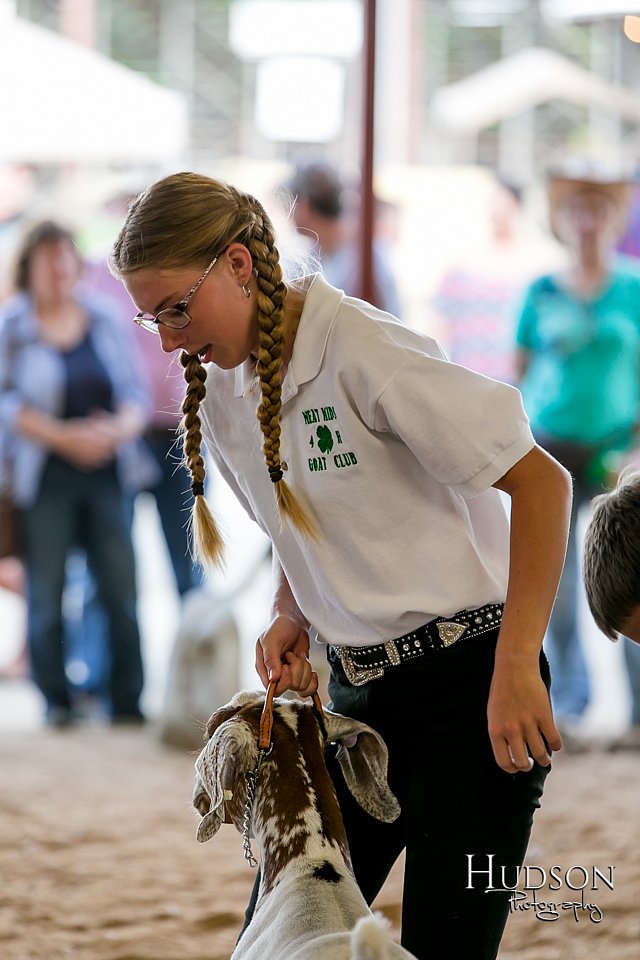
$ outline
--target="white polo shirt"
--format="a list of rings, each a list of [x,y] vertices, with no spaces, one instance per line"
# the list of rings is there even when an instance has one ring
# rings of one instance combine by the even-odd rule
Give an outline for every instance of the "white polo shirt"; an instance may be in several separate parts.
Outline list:
[[[251,361],[229,372],[209,365],[206,397],[201,406],[203,433],[211,455],[243,505],[272,541],[300,609],[326,643],[358,646],[382,642],[406,634],[434,617],[505,600],[508,571],[509,524],[500,496],[491,486],[535,445],[517,389],[446,361],[437,344],[362,301],[347,297],[316,274],[310,281],[290,364],[283,382],[281,457],[287,464],[286,482],[308,501],[323,538],[317,543],[306,540],[288,523],[280,524],[272,484],[261,452],[262,437],[256,415],[261,390]]]

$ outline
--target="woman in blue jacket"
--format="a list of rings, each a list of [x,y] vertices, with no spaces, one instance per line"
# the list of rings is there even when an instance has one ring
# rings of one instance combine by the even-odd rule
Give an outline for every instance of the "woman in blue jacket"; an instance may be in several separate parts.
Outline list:
[[[0,455],[5,483],[22,512],[27,583],[29,649],[34,681],[46,699],[46,721],[53,726],[66,726],[75,718],[64,662],[64,626],[62,602],[66,559],[72,547],[85,549],[108,620],[110,713],[114,721],[141,721],[139,699],[144,682],[136,610],[135,570],[126,497],[149,481],[147,461],[136,442],[147,421],[147,404],[109,317],[100,303],[75,295],[82,264],[71,233],[54,222],[43,222],[30,229],[18,254],[15,281],[18,294],[4,305],[0,317]]]

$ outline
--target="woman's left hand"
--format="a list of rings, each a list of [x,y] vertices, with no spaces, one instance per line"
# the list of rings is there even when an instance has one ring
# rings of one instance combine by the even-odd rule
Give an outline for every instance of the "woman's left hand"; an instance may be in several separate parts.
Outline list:
[[[534,761],[543,766],[548,766],[551,761],[550,752],[562,749],[562,741],[554,720],[547,690],[540,676],[538,662],[530,664],[512,663],[509,667],[503,664],[495,669],[488,702],[488,728],[496,762],[506,773],[529,772]]]

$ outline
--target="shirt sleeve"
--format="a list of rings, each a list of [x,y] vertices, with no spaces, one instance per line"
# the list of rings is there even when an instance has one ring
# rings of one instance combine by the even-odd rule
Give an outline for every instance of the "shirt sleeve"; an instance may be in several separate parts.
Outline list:
[[[454,489],[465,497],[472,498],[490,487],[527,453],[535,444],[519,391],[515,388],[444,360],[423,356],[410,359],[399,370],[378,398],[374,429],[392,432],[409,448],[427,472],[437,481]]]

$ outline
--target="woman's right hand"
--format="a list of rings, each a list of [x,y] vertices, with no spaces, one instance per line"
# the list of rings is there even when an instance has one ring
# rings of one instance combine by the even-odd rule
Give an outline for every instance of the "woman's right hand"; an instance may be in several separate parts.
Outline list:
[[[276,615],[266,630],[260,636],[256,644],[256,669],[265,688],[273,681],[278,681],[274,694],[279,695],[288,690],[293,690],[303,697],[312,696],[318,690],[318,675],[312,668],[308,658],[310,645],[308,629],[298,621],[286,615]]]

